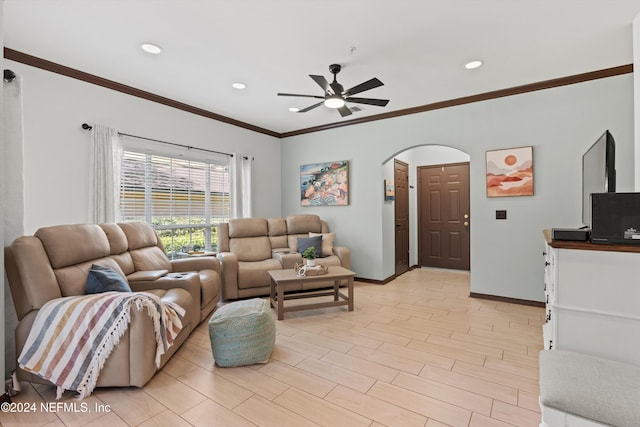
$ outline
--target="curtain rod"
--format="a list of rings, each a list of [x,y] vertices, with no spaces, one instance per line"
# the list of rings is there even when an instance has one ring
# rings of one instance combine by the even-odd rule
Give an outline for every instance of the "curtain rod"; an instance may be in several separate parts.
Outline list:
[[[233,158],[233,154],[221,152],[213,150],[205,149],[200,148],[181,144],[164,141],[135,135],[119,132],[118,131],[118,135],[123,136],[127,136],[156,142],[180,147],[185,148],[189,150],[197,150],[219,154],[228,156]],[[87,130],[91,130],[92,126],[86,123],[82,123],[82,129]]]

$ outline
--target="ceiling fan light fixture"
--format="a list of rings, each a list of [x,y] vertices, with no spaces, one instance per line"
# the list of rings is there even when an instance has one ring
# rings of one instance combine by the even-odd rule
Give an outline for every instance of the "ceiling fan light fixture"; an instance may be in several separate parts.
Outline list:
[[[345,101],[342,97],[334,95],[325,99],[324,104],[326,107],[336,109],[343,107],[345,105]]]
[[[295,107],[290,107],[289,110],[291,112],[299,112],[300,110],[299,108]]]
[[[232,87],[238,90],[242,90],[246,88],[248,86],[244,83],[240,82],[236,82],[232,84]]]

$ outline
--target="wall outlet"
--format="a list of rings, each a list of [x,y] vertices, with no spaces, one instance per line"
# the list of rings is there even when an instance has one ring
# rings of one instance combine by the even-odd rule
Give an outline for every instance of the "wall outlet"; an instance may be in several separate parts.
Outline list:
[[[507,218],[507,211],[505,210],[496,210],[495,213],[495,218],[498,220],[506,220]]]

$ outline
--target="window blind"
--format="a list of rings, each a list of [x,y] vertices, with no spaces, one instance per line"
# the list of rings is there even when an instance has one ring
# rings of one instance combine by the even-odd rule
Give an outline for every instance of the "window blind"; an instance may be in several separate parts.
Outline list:
[[[143,221],[149,223],[158,233],[170,258],[184,256],[190,253],[206,251],[216,251],[218,242],[216,224],[228,221],[230,213],[229,176],[228,165],[212,161],[197,161],[189,159],[125,150],[123,154],[121,171],[120,210],[123,221]]]

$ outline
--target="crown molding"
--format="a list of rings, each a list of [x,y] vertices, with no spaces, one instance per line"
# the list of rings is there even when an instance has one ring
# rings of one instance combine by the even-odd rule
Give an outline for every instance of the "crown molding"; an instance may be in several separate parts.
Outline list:
[[[453,99],[385,113],[339,122],[283,133],[279,136],[283,138],[341,127],[397,117],[478,102],[531,92],[559,87],[588,81],[631,73],[633,72],[633,64],[628,64],[620,66],[564,77],[484,93],[470,96]]]
[[[543,81],[444,101],[343,121],[281,133],[253,125],[145,91],[40,58],[18,51],[4,47],[4,58],[96,85],[134,96],[208,118],[274,137],[279,138],[285,138],[332,129],[414,114],[461,105],[558,87],[626,74],[633,72],[633,64],[629,64],[580,74]]]
[[[187,112],[236,126],[256,132],[279,138],[281,137],[279,133],[224,116],[165,97],[148,92],[107,79],[72,68],[5,47],[4,48],[4,58],[58,74],[110,89],[181,110]]]

